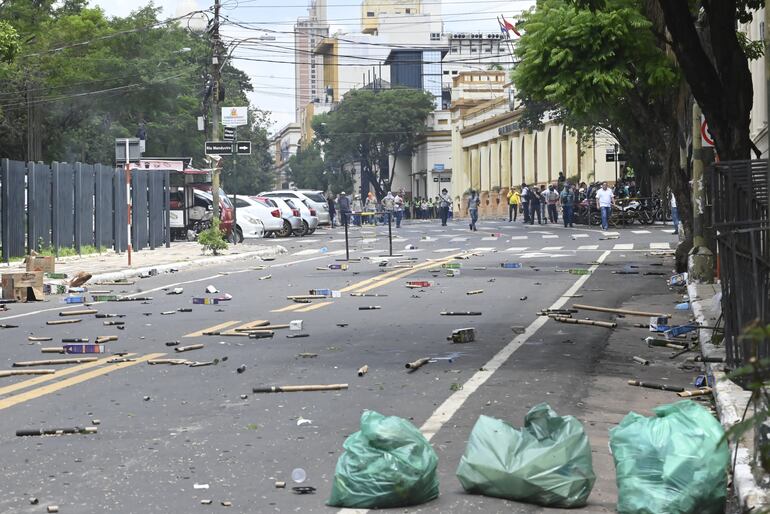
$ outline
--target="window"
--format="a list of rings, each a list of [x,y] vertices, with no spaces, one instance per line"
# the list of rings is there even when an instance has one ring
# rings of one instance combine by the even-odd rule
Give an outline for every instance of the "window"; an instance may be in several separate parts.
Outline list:
[[[457,53],[459,52],[459,48],[456,46],[452,46],[450,50],[451,53]]]
[[[240,198],[236,198],[235,204],[236,208],[240,208],[249,207],[252,205],[248,202]]]
[[[373,12],[367,12],[367,17],[374,17],[375,15],[375,13]]]
[[[448,70],[444,70],[443,73],[445,75],[449,75],[449,71]]]
[[[405,11],[406,14],[411,14],[411,8],[406,8]]]

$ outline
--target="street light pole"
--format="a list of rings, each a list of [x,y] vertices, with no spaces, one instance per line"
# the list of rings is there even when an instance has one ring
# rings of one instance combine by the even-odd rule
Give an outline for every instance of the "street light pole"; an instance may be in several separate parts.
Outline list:
[[[220,0],[215,0],[214,7],[214,24],[211,37],[212,51],[211,71],[213,83],[212,118],[211,135],[211,141],[220,141],[220,85],[221,77],[220,56],[221,44],[219,30]],[[220,220],[219,198],[220,180],[220,166],[216,165],[212,172],[213,220]]]

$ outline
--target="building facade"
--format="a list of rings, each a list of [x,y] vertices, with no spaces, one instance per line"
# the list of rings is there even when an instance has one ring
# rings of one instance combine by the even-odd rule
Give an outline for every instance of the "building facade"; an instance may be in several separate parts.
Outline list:
[[[302,116],[302,111],[306,105],[322,97],[324,93],[323,84],[323,59],[314,53],[314,49],[319,41],[328,36],[329,26],[326,20],[326,0],[311,0],[310,6],[307,17],[299,18],[294,28],[295,38],[295,121],[299,123]]]
[[[289,175],[288,162],[292,155],[296,155],[299,148],[301,133],[301,126],[297,123],[289,123],[273,135],[270,142],[273,159],[273,165],[274,187],[278,189],[284,189],[289,187],[290,179]]]

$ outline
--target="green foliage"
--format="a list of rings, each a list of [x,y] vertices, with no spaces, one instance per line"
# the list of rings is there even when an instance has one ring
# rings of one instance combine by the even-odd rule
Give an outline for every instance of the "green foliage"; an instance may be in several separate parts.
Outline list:
[[[228,249],[228,245],[220,228],[220,222],[218,219],[214,219],[211,227],[200,232],[197,239],[203,248],[204,252],[207,250],[212,252],[216,256],[220,250]]]
[[[756,60],[760,58],[764,55],[764,41],[756,41],[750,40],[744,32],[737,31],[736,34],[740,45],[747,59],[752,60]]]
[[[743,383],[745,388],[751,391],[754,408],[754,414],[731,427],[725,435],[729,440],[738,441],[749,432],[757,428],[770,418],[770,394],[767,389],[770,384],[770,358],[757,359],[756,357],[751,357],[746,365],[733,371],[728,375],[730,379]],[[738,343],[744,345],[748,342],[754,356],[759,354],[759,347],[767,345],[770,340],[770,325],[764,326],[755,324],[746,328],[739,338]],[[770,472],[770,444],[764,439],[757,447],[760,464],[766,472]]]
[[[19,40],[19,34],[11,24],[0,19],[0,62],[9,62],[13,61],[16,55],[20,50],[21,46]]]
[[[289,175],[295,186],[301,189],[314,189],[326,191],[329,185],[325,172],[325,166],[319,145],[314,141],[307,148],[298,150],[296,155],[291,156],[288,163]]]
[[[252,141],[252,155],[243,155],[236,158],[225,158],[223,165],[223,186],[227,192],[248,195],[253,195],[272,188],[274,178],[272,174],[272,160],[266,128],[269,124],[269,113],[251,108],[249,114],[250,125],[246,127],[238,127],[237,135],[239,141]],[[248,100],[244,98],[237,100],[244,105],[248,104]]]
[[[70,257],[80,255],[88,255],[98,253],[100,254],[106,251],[106,247],[99,247],[91,245],[82,245],[79,253],[75,247],[63,247],[58,249],[58,251],[52,246],[45,245],[47,246],[41,246],[37,253],[38,255],[47,256]]]
[[[399,156],[411,155],[414,151],[417,138],[424,131],[427,115],[435,109],[433,96],[423,90],[397,89],[375,91],[363,89],[348,92],[335,111],[315,116],[313,123],[316,138],[322,145],[327,167],[341,170],[344,165],[353,162],[361,162],[363,179],[374,187],[378,197],[382,197],[392,184],[392,171]]]

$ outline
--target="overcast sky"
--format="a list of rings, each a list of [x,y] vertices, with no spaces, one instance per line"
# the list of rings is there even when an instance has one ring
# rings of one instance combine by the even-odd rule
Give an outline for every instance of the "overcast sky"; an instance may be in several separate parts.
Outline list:
[[[267,42],[265,48],[253,47],[237,50],[234,56],[281,61],[280,63],[271,63],[236,60],[232,64],[248,73],[256,90],[249,97],[255,107],[271,111],[274,131],[294,120],[294,95],[293,36],[290,32],[298,17],[307,15],[308,0],[222,0],[222,14],[235,22],[286,33],[275,33],[276,41]],[[506,1],[490,0],[443,0],[441,10],[444,21],[444,30],[448,32],[480,32],[487,33],[500,31],[495,17],[503,13],[510,20],[519,12],[534,4],[534,0],[510,0]],[[353,33],[360,31],[360,0],[327,0],[329,21],[332,33],[339,31]],[[91,5],[100,5],[109,16],[127,16],[141,4],[124,0],[91,0]],[[208,9],[213,5],[212,0],[155,0],[154,5],[162,7],[164,17],[174,17],[180,1],[184,4],[191,2],[199,9]],[[245,30],[231,25],[222,28],[226,37],[258,37],[265,33],[254,30]]]

